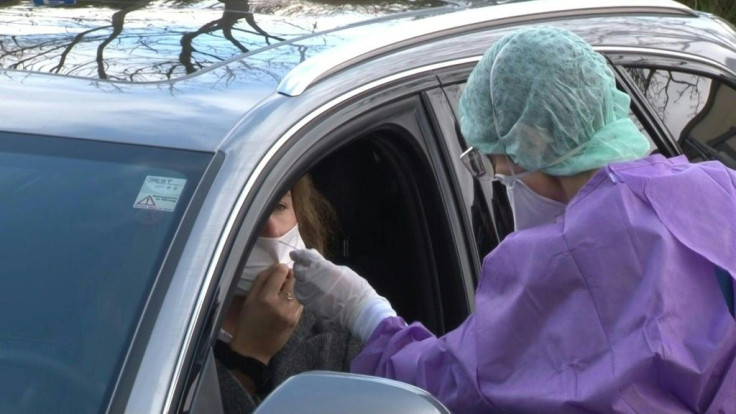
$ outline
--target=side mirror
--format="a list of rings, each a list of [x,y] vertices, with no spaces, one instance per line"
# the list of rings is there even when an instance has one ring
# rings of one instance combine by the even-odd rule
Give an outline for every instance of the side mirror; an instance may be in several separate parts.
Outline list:
[[[308,414],[342,414],[346,413],[357,414],[404,414],[408,413],[419,414],[450,414],[449,410],[433,396],[424,390],[402,382],[371,376],[323,371],[312,371],[293,376],[276,388],[261,404],[254,414],[287,414],[291,413]]]

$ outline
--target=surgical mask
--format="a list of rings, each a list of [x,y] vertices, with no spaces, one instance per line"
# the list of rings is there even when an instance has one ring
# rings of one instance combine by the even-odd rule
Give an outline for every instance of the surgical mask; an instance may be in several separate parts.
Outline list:
[[[236,294],[245,295],[251,288],[257,275],[277,263],[287,264],[290,267],[294,264],[289,255],[291,251],[299,249],[304,249],[305,245],[301,237],[298,228],[296,224],[294,227],[282,236],[275,238],[259,237],[250,255],[247,260],[245,267],[238,281]]]
[[[521,230],[552,222],[556,217],[564,212],[566,204],[541,196],[532,190],[522,181],[515,177],[499,176],[500,181],[505,185],[510,205],[512,210],[515,230]]]

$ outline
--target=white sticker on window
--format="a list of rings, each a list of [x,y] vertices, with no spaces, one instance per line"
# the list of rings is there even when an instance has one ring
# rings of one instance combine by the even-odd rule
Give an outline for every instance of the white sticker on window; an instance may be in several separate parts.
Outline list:
[[[185,179],[154,176],[147,176],[133,206],[135,208],[171,212],[174,210],[187,180]]]

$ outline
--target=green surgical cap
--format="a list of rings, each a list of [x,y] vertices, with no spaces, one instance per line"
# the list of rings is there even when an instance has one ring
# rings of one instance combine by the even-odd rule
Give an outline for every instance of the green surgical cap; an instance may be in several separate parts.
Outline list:
[[[628,117],[630,99],[628,95],[617,90],[614,77],[604,58],[582,39],[569,31],[552,27],[532,27],[515,31],[498,40],[484,55],[471,74],[460,100],[460,124],[462,132],[468,144],[487,154],[506,154],[517,164],[529,171],[541,171],[554,176],[566,176],[602,167],[614,161],[625,161],[644,157],[650,150],[649,142]]]

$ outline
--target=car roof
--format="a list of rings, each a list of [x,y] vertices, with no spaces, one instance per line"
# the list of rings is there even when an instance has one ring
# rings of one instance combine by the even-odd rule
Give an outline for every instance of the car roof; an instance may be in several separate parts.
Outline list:
[[[78,6],[68,7],[37,6],[30,0],[0,8],[0,43],[3,47],[0,57],[0,67],[31,72],[43,72],[84,78],[136,83],[177,80],[204,71],[228,61],[259,53],[281,44],[297,44],[303,38],[327,33],[337,28],[389,18],[421,15],[448,7],[448,3],[438,0],[399,0],[370,7],[358,5],[338,5],[326,3],[232,0],[222,2],[214,0],[182,0],[168,1],[136,0],[89,0]]]
[[[265,2],[197,0],[170,2],[141,0],[116,2],[97,0],[78,7],[35,7],[29,2],[0,8],[0,89],[2,116],[0,128],[10,131],[214,151],[247,111],[274,91],[280,80],[302,61],[342,42],[350,41],[350,36],[336,35],[338,31],[360,26],[362,22],[378,23],[406,19],[454,6],[435,0],[399,0],[370,7],[322,4],[315,6],[305,2]]]
[[[4,115],[0,126],[5,130],[208,151],[216,151],[249,112],[270,95],[297,96],[321,81],[367,61],[418,45],[419,49],[430,40],[450,38],[462,32],[478,32],[488,27],[504,28],[539,21],[571,21],[571,27],[593,44],[626,46],[635,44],[641,48],[678,50],[704,56],[714,44],[726,50],[734,44],[733,32],[726,32],[716,20],[669,0],[598,0],[594,6],[578,0],[537,0],[475,7],[426,3],[418,9],[406,8],[403,13],[387,14],[383,9],[356,17],[343,9],[336,15],[348,15],[347,19],[327,26],[321,31],[308,26],[324,19],[300,16],[288,19],[288,26],[299,26],[288,38],[264,40],[258,47],[243,53],[225,35],[215,36],[199,50],[219,50],[220,44],[229,43],[229,49],[211,63],[189,74],[174,76],[174,72],[183,70],[183,63],[171,70],[171,78],[161,79],[161,74],[124,79],[92,77],[99,69],[60,74],[42,59],[26,71],[0,62],[6,68],[0,77],[0,108]],[[146,44],[137,44],[130,62],[154,66]],[[479,54],[488,45],[475,45],[470,48],[430,58],[436,60]],[[197,33],[205,24],[198,20],[186,29],[179,28],[175,37],[181,42],[172,48],[182,52],[182,33]],[[169,48],[175,43],[160,24],[151,33]],[[736,71],[734,59],[723,54],[710,57]],[[177,21],[197,8],[174,9]],[[95,27],[85,27],[72,33],[72,40]],[[267,38],[251,26],[250,37]],[[641,24],[627,27],[627,21],[638,18]],[[89,53],[100,47],[99,39],[96,47],[79,48]],[[595,24],[584,24],[584,18],[595,18]],[[132,66],[115,72],[131,74]],[[50,16],[59,11],[44,9]],[[8,33],[0,38],[7,45]],[[148,51],[137,56],[137,49]],[[124,54],[115,57],[125,62]],[[644,34],[639,37],[632,28]],[[280,19],[275,25],[285,25]],[[55,26],[47,20],[47,27]]]

